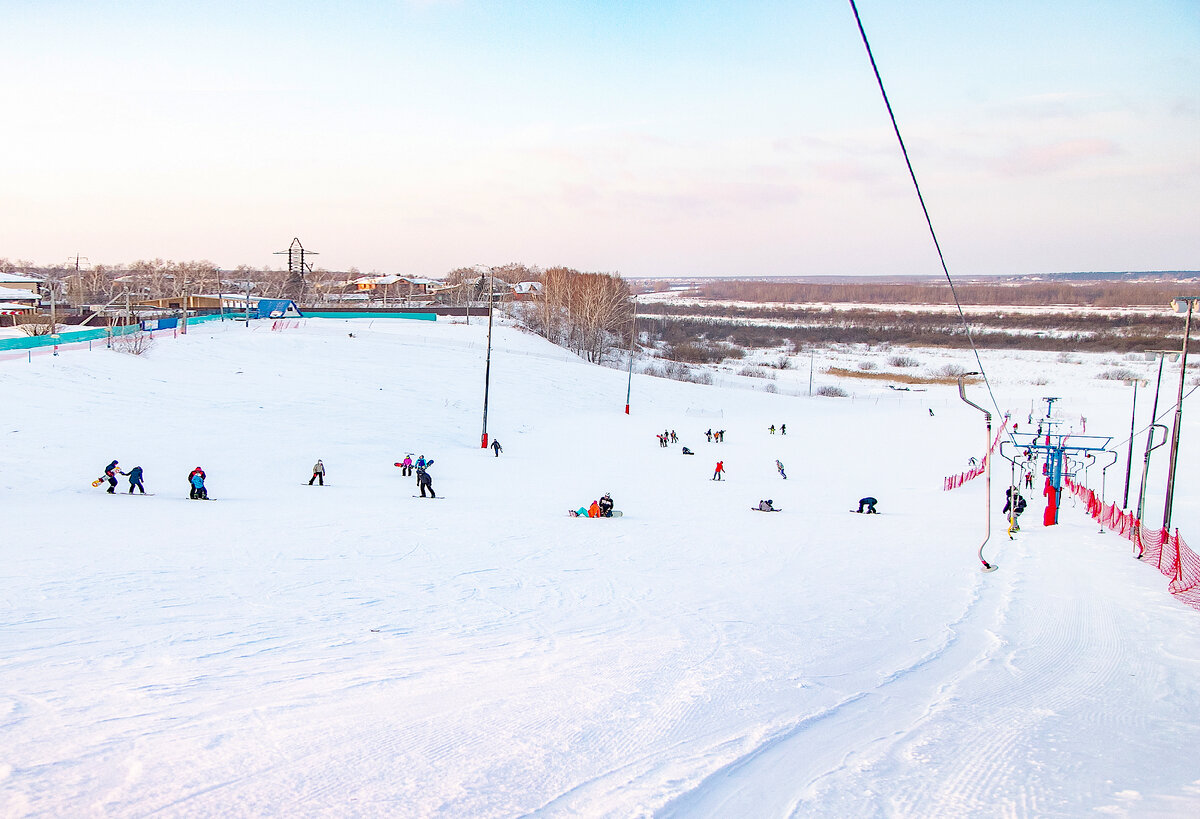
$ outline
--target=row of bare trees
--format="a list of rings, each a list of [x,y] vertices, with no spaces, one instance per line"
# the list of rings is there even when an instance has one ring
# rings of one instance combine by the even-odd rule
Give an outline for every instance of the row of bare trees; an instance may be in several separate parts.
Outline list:
[[[553,267],[541,272],[542,292],[540,301],[524,305],[520,317],[536,332],[553,342],[572,350],[590,362],[599,363],[616,348],[622,347],[632,331],[634,308],[628,284],[617,275],[580,272],[566,267]]]

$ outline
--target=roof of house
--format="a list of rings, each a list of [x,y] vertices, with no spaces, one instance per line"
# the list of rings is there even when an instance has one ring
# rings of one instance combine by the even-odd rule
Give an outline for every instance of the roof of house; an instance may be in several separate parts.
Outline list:
[[[0,299],[10,301],[36,301],[40,299],[40,295],[32,291],[10,288],[0,287]]]
[[[9,283],[40,283],[41,279],[20,274],[0,272],[0,284]]]

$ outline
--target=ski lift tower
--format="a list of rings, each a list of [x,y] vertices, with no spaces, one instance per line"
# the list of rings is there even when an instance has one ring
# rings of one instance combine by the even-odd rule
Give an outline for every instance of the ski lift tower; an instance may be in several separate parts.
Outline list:
[[[1052,406],[1060,398],[1044,398],[1047,403],[1047,416],[1040,420],[1038,432],[1012,433],[1015,446],[1032,455],[1045,454],[1043,473],[1046,477],[1046,494],[1048,502],[1043,521],[1046,526],[1057,525],[1063,478],[1074,477],[1086,461],[1086,455],[1107,450],[1112,436],[1075,435],[1059,428],[1063,421],[1049,417]]]
[[[305,261],[306,255],[320,255],[316,252],[305,250],[298,238],[294,238],[288,250],[278,251],[272,255],[287,255],[289,276],[286,288],[286,295],[295,302],[298,307],[302,304],[305,284],[304,275],[306,271],[312,272],[312,265]]]

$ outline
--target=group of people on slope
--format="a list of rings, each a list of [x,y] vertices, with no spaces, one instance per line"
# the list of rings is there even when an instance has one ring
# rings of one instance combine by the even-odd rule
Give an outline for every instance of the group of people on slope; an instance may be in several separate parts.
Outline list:
[[[592,518],[609,517],[613,517],[614,502],[610,494],[606,492],[601,498],[592,502],[590,506],[586,507],[581,507],[577,510],[571,510],[570,515],[577,517],[588,517]]]
[[[104,475],[96,484],[107,481],[109,485],[107,494],[115,494],[118,482],[117,475],[129,477],[129,487],[128,494],[134,494],[135,487],[141,494],[145,494],[145,488],[143,482],[143,468],[137,465],[127,472],[120,470],[118,460],[114,459],[104,470]]]

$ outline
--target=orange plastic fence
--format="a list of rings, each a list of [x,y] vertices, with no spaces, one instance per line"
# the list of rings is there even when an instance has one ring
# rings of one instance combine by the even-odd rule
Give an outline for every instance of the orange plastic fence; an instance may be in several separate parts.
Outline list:
[[[1085,504],[1089,515],[1103,526],[1124,537],[1133,544],[1134,552],[1145,563],[1153,565],[1169,580],[1168,589],[1171,594],[1190,607],[1200,611],[1200,556],[1191,550],[1180,536],[1177,528],[1172,536],[1166,529],[1150,530],[1140,525],[1133,513],[1122,511],[1113,504],[1103,504],[1092,490],[1067,477],[1065,482],[1067,489],[1079,500]]]

